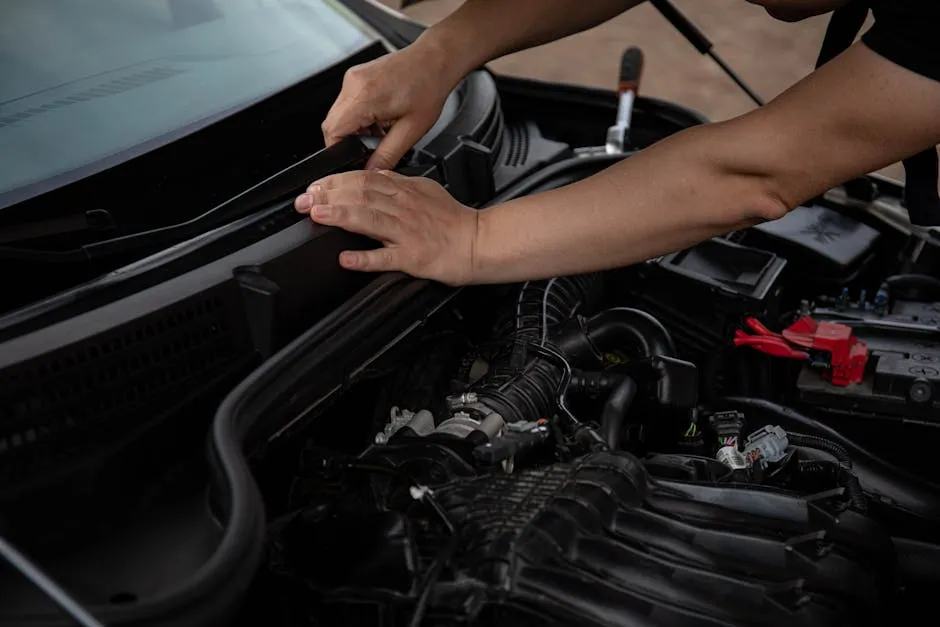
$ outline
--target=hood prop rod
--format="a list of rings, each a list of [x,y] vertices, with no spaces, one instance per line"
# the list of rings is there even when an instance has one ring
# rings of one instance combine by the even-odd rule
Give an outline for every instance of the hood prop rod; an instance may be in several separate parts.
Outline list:
[[[686,40],[702,54],[711,57],[728,76],[760,107],[766,103],[714,50],[713,44],[698,27],[669,0],[650,0],[651,4],[659,11]]]

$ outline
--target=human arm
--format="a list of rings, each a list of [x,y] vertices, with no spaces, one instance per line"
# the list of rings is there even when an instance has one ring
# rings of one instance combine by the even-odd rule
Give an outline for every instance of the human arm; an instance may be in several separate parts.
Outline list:
[[[461,77],[490,61],[511,53],[551,42],[596,26],[643,2],[643,0],[500,0],[468,0],[448,17],[428,29],[421,39],[426,40],[432,49],[443,50],[453,67],[453,73]]]
[[[781,21],[794,22],[831,12],[848,4],[850,0],[747,0],[747,2],[764,7],[768,14]]]
[[[940,143],[940,82],[912,73],[858,44],[765,106],[731,121],[697,127],[681,132],[588,179],[560,189],[511,201],[479,212],[461,206],[432,182],[374,173],[342,174],[319,181],[295,203],[300,211],[311,211],[313,220],[368,235],[384,243],[380,250],[345,252],[340,261],[346,268],[367,271],[399,270],[452,284],[509,282],[613,268],[645,260],[757,222],[779,218],[789,210],[832,187]]]
[[[940,143],[940,83],[895,65],[859,44],[788,91],[770,104],[732,121],[694,128],[673,137],[589,179],[543,195],[526,197],[481,213],[471,280],[475,282],[502,282],[622,266],[686,247],[704,239],[763,221],[782,217],[787,211],[841,183]]]
[[[505,54],[549,42],[594,26],[644,1],[642,0],[468,0],[461,7],[445,19],[426,30],[412,45],[368,63],[351,68],[346,74],[341,92],[322,125],[325,144],[331,145],[350,135],[383,131],[384,136],[366,168],[392,168],[401,158],[434,124],[448,95],[468,73]]]

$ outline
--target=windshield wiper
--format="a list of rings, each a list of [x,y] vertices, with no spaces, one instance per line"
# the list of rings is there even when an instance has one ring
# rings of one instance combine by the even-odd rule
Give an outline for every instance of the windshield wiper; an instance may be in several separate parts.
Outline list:
[[[88,232],[113,230],[117,225],[108,210],[94,209],[81,213],[74,213],[36,221],[26,222],[0,227],[0,244],[25,241],[53,236],[66,235]]]
[[[256,211],[260,207],[287,200],[314,180],[328,173],[364,166],[372,150],[359,138],[351,137],[307,157],[196,217],[188,221],[91,243],[75,249],[62,251],[50,251],[4,246],[0,246],[0,259],[57,263],[87,262],[146,248],[163,248],[192,238]]]

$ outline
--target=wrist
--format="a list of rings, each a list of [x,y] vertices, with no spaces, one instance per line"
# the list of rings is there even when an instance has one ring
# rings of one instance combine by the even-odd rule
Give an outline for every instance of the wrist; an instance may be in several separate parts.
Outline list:
[[[492,209],[475,210],[474,230],[471,249],[470,268],[470,275],[467,280],[467,284],[482,284],[497,283],[501,281],[499,274],[500,261],[497,254],[498,246],[494,244],[494,232],[493,219],[494,215]]]
[[[460,31],[445,20],[430,27],[411,45],[416,49],[423,64],[427,63],[448,88],[448,92],[455,87],[470,73],[482,65],[486,60],[477,58],[474,47]]]

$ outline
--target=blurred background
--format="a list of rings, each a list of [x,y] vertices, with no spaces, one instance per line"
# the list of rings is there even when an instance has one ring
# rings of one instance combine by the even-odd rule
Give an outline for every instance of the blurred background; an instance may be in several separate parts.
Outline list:
[[[626,46],[637,45],[645,52],[645,67],[641,90],[646,95],[669,99],[699,111],[716,121],[730,118],[751,110],[754,105],[711,59],[698,53],[651,5],[644,4],[596,28],[541,47],[508,56],[491,64],[491,68],[499,73],[615,89],[621,54]],[[687,14],[715,45],[715,50],[767,101],[804,77],[813,70],[828,20],[827,15],[792,24],[774,20],[761,8],[741,0],[674,0],[674,4]],[[426,0],[403,11],[421,23],[432,24],[459,7],[463,0]],[[899,166],[892,166],[881,173],[897,178],[904,176]],[[401,0],[381,0],[387,5],[397,9]]]

